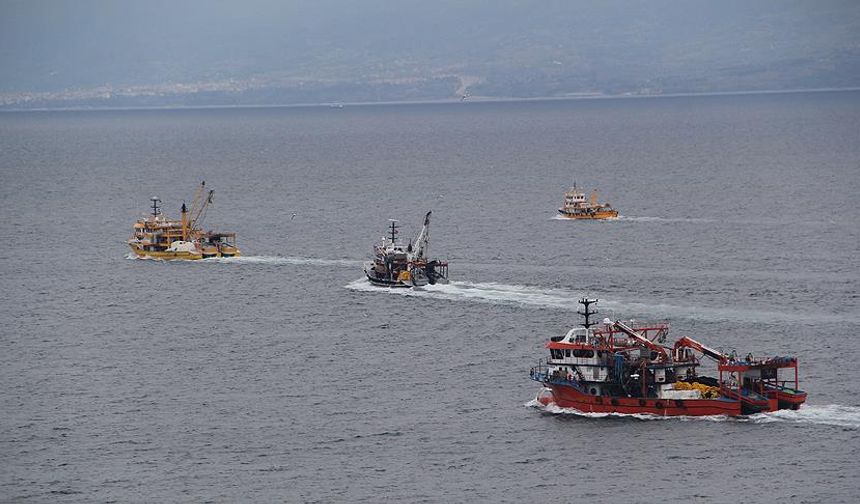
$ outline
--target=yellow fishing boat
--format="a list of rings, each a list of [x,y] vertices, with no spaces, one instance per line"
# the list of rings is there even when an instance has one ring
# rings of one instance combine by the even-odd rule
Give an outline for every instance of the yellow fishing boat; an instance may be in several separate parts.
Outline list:
[[[588,219],[592,220],[613,219],[618,217],[618,211],[613,208],[609,203],[598,203],[598,196],[597,189],[593,190],[588,201],[586,200],[584,192],[580,191],[575,184],[570,190],[566,192],[563,206],[557,210],[562,217],[573,219]]]
[[[195,193],[190,210],[182,203],[180,220],[170,219],[164,216],[159,205],[160,201],[158,197],[151,198],[152,204],[151,214],[138,220],[133,226],[133,234],[128,243],[133,253],[138,257],[168,260],[194,260],[215,257],[237,257],[241,255],[236,245],[236,233],[222,233],[202,230],[201,226],[207,210],[212,202],[214,191],[206,189],[204,180]]]

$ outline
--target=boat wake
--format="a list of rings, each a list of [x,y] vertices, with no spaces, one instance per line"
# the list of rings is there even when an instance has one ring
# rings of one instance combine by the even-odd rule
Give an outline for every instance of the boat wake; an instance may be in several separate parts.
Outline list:
[[[711,223],[718,222],[717,220],[701,218],[668,218],[648,216],[619,216],[618,221],[635,222],[640,222],[671,223]]]
[[[354,267],[362,265],[362,261],[345,259],[328,259],[301,257],[282,256],[242,256],[230,258],[214,258],[202,260],[205,262],[217,262],[231,264],[279,265],[318,266],[325,266]]]
[[[798,410],[781,410],[770,413],[763,413],[747,417],[746,420],[759,424],[778,423],[808,424],[817,425],[827,425],[851,429],[860,429],[860,407],[837,405],[804,405]]]
[[[737,421],[738,419],[723,415],[689,416],[661,416],[650,414],[601,413],[593,412],[584,412],[571,408],[563,408],[558,406],[554,403],[550,403],[546,405],[540,403],[537,399],[533,399],[525,404],[526,407],[534,408],[546,413],[560,415],[572,416],[593,419],[605,418],[632,419],[646,421],[709,421],[714,422]]]
[[[577,294],[560,290],[548,290],[534,287],[493,283],[452,282],[448,284],[428,285],[420,288],[404,289],[394,289],[382,288],[371,285],[364,277],[346,285],[347,289],[366,292],[384,293],[414,297],[424,297],[451,301],[466,300],[497,304],[509,304],[566,309],[572,309],[572,300]]]
[[[530,286],[493,283],[477,283],[457,281],[411,289],[389,289],[373,286],[362,277],[344,286],[349,290],[454,301],[467,301],[575,311],[577,307],[575,300],[589,293],[560,289],[549,289]],[[614,313],[624,313],[626,317],[657,319],[684,319],[717,322],[727,321],[734,322],[777,324],[843,323],[860,321],[860,316],[844,315],[787,313],[759,310],[687,306],[667,304],[652,304],[622,300],[601,300],[603,311],[610,319]]]
[[[653,223],[714,223],[719,221],[713,219],[697,218],[668,218],[652,216],[631,216],[619,215],[618,217],[602,219],[575,219],[567,218],[561,215],[554,215],[551,220],[570,221],[604,222],[630,222]]]
[[[281,265],[316,266],[331,267],[329,266],[348,267],[353,268],[362,264],[362,261],[345,259],[328,259],[301,257],[283,256],[246,256],[234,257],[210,258],[193,261],[170,261],[159,258],[147,257],[140,257],[133,253],[129,253],[125,258],[131,260],[151,260],[163,262],[173,262],[199,264],[221,263],[226,264]]]
[[[585,295],[599,295],[599,293],[521,285],[509,285],[490,282],[480,283],[457,281],[446,284],[430,285],[415,289],[389,289],[372,286],[363,277],[348,284],[346,288],[352,290],[455,301],[467,301],[576,311],[575,300]],[[737,308],[704,307],[667,304],[651,304],[630,300],[607,300],[602,302],[607,316],[611,317],[613,312],[624,313],[627,317],[655,319],[674,319],[678,318],[716,322],[728,321],[734,322],[774,324],[860,323],[860,314],[793,313]],[[213,258],[194,261],[179,261],[180,263],[207,264],[217,263],[222,264],[360,268],[363,261],[351,259],[330,259],[288,256],[242,256],[231,258]],[[126,257],[130,260],[151,260],[168,263],[173,261],[138,256],[130,252]]]
[[[798,410],[780,410],[768,413],[761,413],[749,416],[731,417],[724,415],[696,416],[661,416],[649,414],[599,413],[589,413],[570,408],[562,408],[553,403],[544,405],[534,398],[524,405],[551,414],[576,416],[586,418],[627,418],[646,421],[693,421],[732,422],[762,424],[782,423],[808,425],[821,425],[839,427],[847,429],[860,429],[860,407],[837,405],[804,405]]]
[[[743,225],[777,226],[790,225],[808,225],[812,226],[829,225],[840,225],[845,223],[838,221],[831,220],[823,221],[806,221],[762,218],[748,219],[723,219],[670,217],[644,216],[626,216],[622,215],[614,220],[622,222],[655,223],[657,224],[666,223],[695,223]]]

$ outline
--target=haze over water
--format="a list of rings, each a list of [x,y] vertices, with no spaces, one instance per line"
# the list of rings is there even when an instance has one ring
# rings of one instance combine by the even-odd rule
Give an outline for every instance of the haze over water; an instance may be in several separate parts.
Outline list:
[[[860,401],[852,389],[860,316],[860,204],[860,92],[771,95],[358,107],[19,113],[0,114],[0,200],[2,204],[0,267],[4,295],[0,314],[0,500],[29,502],[298,501],[600,501],[604,502],[711,501],[857,502],[860,497]],[[671,321],[670,340],[687,334],[717,348],[759,355],[796,355],[809,402],[802,410],[740,419],[684,419],[596,418],[535,408],[531,402],[540,386],[529,379],[528,368],[546,356],[544,342],[579,322],[576,300],[583,295],[600,298],[601,317]],[[244,258],[179,264],[129,259],[125,241],[154,194],[162,198],[166,214],[175,216],[203,179],[216,193],[205,227],[237,232]],[[449,259],[452,284],[415,291],[392,291],[367,287],[360,268],[391,218],[401,219],[403,238],[414,236],[425,212],[432,209],[430,254]],[[554,218],[564,192],[574,181],[587,190],[596,187],[623,215],[614,222],[569,222]]]

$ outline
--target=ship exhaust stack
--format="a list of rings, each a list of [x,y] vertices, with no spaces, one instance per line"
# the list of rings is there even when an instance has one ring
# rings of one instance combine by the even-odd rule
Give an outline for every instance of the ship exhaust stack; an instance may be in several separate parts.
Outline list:
[[[181,208],[181,219],[182,239],[184,241],[188,241],[189,227],[188,210],[184,201]]]

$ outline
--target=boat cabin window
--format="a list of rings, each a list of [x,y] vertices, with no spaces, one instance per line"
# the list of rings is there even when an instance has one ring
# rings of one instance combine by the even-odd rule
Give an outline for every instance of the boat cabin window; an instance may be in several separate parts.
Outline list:
[[[587,342],[587,334],[585,328],[574,328],[571,332],[570,340],[581,343],[583,342]]]
[[[565,351],[565,355],[566,357],[570,357],[571,355],[571,351],[570,349],[566,349]]]
[[[594,352],[593,350],[581,349],[577,349],[573,351],[573,353],[574,357],[583,358],[589,358],[594,357]]]

